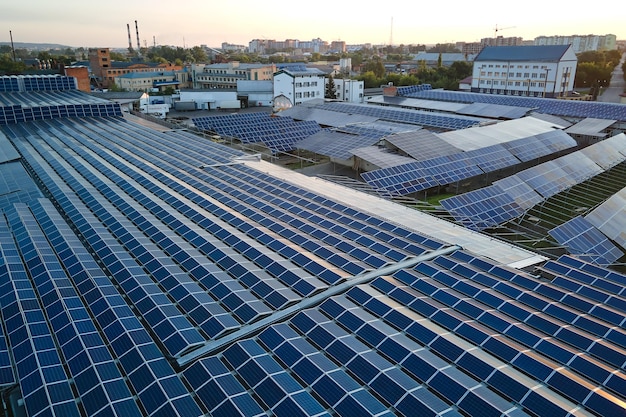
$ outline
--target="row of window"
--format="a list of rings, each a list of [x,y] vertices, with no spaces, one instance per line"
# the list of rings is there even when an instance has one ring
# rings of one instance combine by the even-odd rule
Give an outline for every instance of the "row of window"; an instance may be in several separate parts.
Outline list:
[[[521,77],[528,78],[534,78],[532,79],[541,78],[546,78],[547,73],[533,73],[523,72],[525,73],[519,72],[515,73],[513,72],[509,72],[508,77],[512,77],[521,78]],[[481,71],[480,76],[483,77],[485,76],[490,77],[501,77],[499,76],[505,77],[507,76],[506,72],[495,72],[487,71],[489,72]]]
[[[306,92],[297,92],[295,93],[295,97],[296,99],[303,98],[313,98],[321,95],[321,93],[313,91],[309,92],[308,91]]]
[[[318,85],[317,81],[313,81],[309,82],[308,81],[306,82],[296,82],[295,85],[296,88],[307,87],[315,87]]]
[[[481,68],[487,67],[490,68],[498,68],[511,69],[515,68],[522,69],[522,68],[527,69],[531,68],[531,65],[525,64],[527,65],[523,65],[519,64],[517,66],[504,64],[505,65],[497,64],[489,64],[487,65],[482,65]],[[532,70],[533,69],[547,69],[547,65],[532,65]]]

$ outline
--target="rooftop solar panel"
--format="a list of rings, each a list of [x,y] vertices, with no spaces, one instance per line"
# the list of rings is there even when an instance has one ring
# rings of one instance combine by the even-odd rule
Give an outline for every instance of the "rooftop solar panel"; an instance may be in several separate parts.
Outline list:
[[[438,137],[433,133],[425,129],[421,129],[410,132],[400,133],[388,136],[384,139],[392,145],[413,158],[418,161],[425,160],[437,157],[449,155],[461,152],[461,150],[449,144]]]
[[[458,92],[443,90],[427,90],[413,93],[407,96],[425,99],[470,103],[474,102],[499,104],[511,106],[532,108],[541,113],[551,114],[556,116],[607,119],[613,119],[622,121],[626,120],[626,107],[615,103],[608,103],[570,100],[559,100],[544,98],[522,97],[489,94]]]
[[[23,398],[27,415],[221,416],[244,415],[431,415],[462,416],[477,415],[620,415],[626,396],[626,350],[624,277],[616,272],[569,256],[544,265],[533,261],[541,275],[525,272],[492,260],[509,247],[483,238],[469,245],[485,254],[482,258],[417,232],[431,226],[425,218],[376,199],[350,193],[350,199],[337,196],[341,191],[325,183],[316,189],[305,179],[259,161],[242,163],[239,152],[185,132],[157,132],[113,116],[64,117],[48,108],[46,119],[0,126],[50,200],[16,204],[0,213],[0,320],[17,386],[12,395]],[[170,338],[192,323],[187,339],[197,330],[204,338],[175,359],[176,345],[157,329],[158,315],[179,312]],[[530,203],[533,190],[519,180],[499,182],[482,201],[504,198]],[[376,176],[379,184],[403,191],[429,177],[394,167],[388,172],[405,176],[405,184]],[[464,239],[465,228],[437,223],[452,243]],[[246,323],[238,318],[251,317],[260,301],[269,307],[269,315]],[[85,354],[95,363],[95,375],[116,375],[109,380],[92,376]],[[468,164],[466,152],[446,160],[457,165]],[[578,181],[568,169],[576,160],[555,166]],[[199,324],[213,319],[221,334]],[[133,397],[114,397],[124,385]],[[63,327],[63,311],[70,311],[70,327]],[[106,372],[110,358],[116,366],[115,374]],[[65,340],[90,340],[91,347]],[[443,160],[431,162],[430,168],[446,166]],[[108,357],[96,355],[104,344]],[[4,368],[0,342],[0,376]],[[372,203],[370,212],[357,208]],[[223,326],[236,316],[237,324]]]
[[[569,253],[581,255],[592,255],[596,263],[603,265],[609,265],[621,258],[624,254],[620,249],[609,241],[606,236],[581,216],[577,216],[571,220],[547,232],[560,243],[568,248]]]

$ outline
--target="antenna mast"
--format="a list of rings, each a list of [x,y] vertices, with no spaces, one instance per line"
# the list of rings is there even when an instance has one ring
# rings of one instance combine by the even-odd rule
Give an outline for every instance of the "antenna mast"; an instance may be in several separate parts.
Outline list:
[[[389,46],[392,47],[393,45],[393,17],[392,15],[391,20],[390,33]]]

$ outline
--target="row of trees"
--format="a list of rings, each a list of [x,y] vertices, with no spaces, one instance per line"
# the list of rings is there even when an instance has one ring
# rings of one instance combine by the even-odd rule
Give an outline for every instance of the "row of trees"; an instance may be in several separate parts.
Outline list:
[[[616,50],[609,51],[589,51],[578,54],[578,61],[574,83],[575,88],[589,91],[592,95],[597,94],[599,88],[608,86],[611,78],[612,72],[619,63],[621,59],[621,52]]]

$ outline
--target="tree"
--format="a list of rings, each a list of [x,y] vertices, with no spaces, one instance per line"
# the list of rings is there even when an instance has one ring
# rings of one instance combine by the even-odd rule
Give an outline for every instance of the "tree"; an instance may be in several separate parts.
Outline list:
[[[335,99],[337,98],[336,93],[336,87],[332,75],[329,75],[328,80],[325,87],[325,98],[330,99]]]
[[[385,76],[385,68],[383,62],[380,57],[376,56],[366,63],[365,66],[364,71],[367,72],[371,71],[377,78],[381,78]]]
[[[193,58],[195,62],[200,63],[208,63],[209,61],[208,57],[204,49],[198,46],[194,46],[190,51]]]

